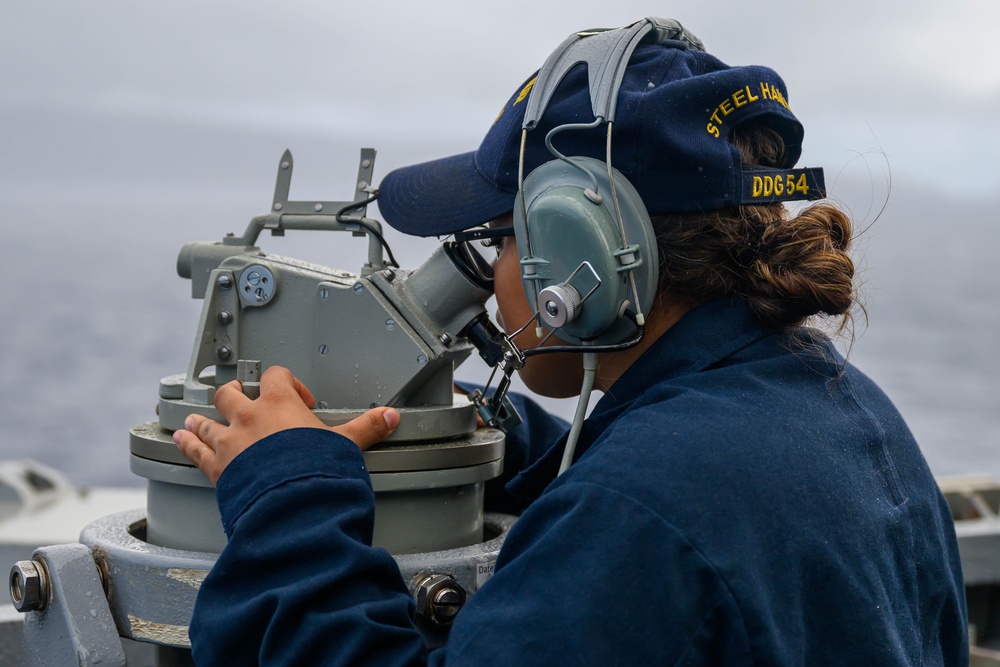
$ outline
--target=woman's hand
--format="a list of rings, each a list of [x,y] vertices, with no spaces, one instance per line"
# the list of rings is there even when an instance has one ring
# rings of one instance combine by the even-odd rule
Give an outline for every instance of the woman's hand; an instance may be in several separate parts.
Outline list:
[[[345,424],[334,427],[326,427],[311,410],[315,403],[312,393],[286,368],[272,365],[262,374],[260,384],[260,398],[252,400],[243,395],[240,381],[230,382],[217,389],[215,396],[215,406],[224,419],[229,422],[228,426],[202,415],[190,415],[185,422],[185,428],[175,431],[173,438],[181,452],[190,460],[215,484],[224,470],[233,459],[256,442],[272,434],[291,428],[308,427],[326,429],[340,434],[355,442],[362,451],[383,440],[398,426],[400,417],[395,409],[382,407],[373,409]]]

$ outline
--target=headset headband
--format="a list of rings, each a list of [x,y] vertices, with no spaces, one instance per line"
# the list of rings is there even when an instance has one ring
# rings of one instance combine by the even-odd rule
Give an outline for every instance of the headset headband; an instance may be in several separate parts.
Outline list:
[[[547,59],[540,70],[529,98],[522,129],[533,129],[544,113],[555,91],[568,71],[580,63],[587,63],[590,95],[594,117],[613,123],[617,102],[617,94],[624,78],[626,67],[636,46],[643,42],[661,44],[666,40],[681,41],[694,50],[705,51],[702,42],[675,20],[647,17],[629,26],[615,29],[600,29],[581,32],[568,36]]]

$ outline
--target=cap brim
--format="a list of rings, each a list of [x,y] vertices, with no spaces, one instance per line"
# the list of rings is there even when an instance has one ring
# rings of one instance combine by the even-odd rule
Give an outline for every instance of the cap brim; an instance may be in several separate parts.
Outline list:
[[[422,236],[443,236],[488,222],[512,212],[516,194],[499,189],[481,176],[475,165],[475,151],[394,170],[384,177],[379,187],[378,207],[385,221],[395,229],[407,234]]]

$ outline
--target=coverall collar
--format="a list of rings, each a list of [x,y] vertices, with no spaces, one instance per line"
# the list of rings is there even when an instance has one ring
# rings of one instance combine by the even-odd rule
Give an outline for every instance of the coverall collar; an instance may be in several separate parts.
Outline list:
[[[645,353],[628,368],[602,397],[584,423],[576,449],[575,460],[579,459],[602,433],[648,389],[656,383],[699,372],[721,361],[758,340],[776,332],[759,324],[746,301],[738,297],[726,297],[696,306],[656,340]],[[556,477],[568,434],[562,437],[534,463],[511,480],[505,488],[512,495],[530,500],[537,498]]]

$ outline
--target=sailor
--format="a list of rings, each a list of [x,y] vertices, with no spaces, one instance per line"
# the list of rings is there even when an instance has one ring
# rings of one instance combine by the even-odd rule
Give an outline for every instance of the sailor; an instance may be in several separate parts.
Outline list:
[[[430,652],[414,624],[413,602],[392,557],[371,545],[374,499],[361,451],[387,436],[400,423],[398,411],[379,407],[343,427],[327,428],[311,413],[312,394],[285,369],[269,368],[262,376],[260,398],[251,402],[234,382],[217,390],[216,405],[230,426],[193,415],[174,437],[181,450],[214,482],[228,543],[200,590],[189,633],[198,665],[674,665],[967,665],[969,656],[963,583],[951,514],[908,427],[880,388],[840,355],[827,335],[805,325],[825,316],[836,332],[849,331],[856,300],[850,218],[826,200],[819,171],[795,168],[804,135],[782,78],[766,66],[727,67],[684,33],[640,42],[631,54],[618,91],[610,150],[605,125],[596,124],[587,65],[576,65],[554,88],[536,127],[526,136],[523,128],[535,76],[516,88],[476,151],[396,170],[381,183],[380,210],[389,224],[410,235],[443,236],[486,225],[498,246],[494,289],[503,325],[521,350],[543,345],[590,347],[595,364],[587,371],[574,351],[531,356],[520,375],[540,395],[562,397],[580,393],[587,372],[603,395],[576,435],[528,399],[517,399],[525,423],[508,434],[504,476],[487,490],[487,509],[519,514],[488,580],[458,614],[445,645]],[[628,181],[650,216],[656,247],[634,250],[642,260],[657,257],[648,308],[626,279],[622,307],[610,313],[614,337],[555,324],[556,336],[533,326],[541,316],[527,261],[539,247],[568,248],[587,232],[550,220],[534,226],[521,182],[558,152],[581,165],[585,156],[616,169],[617,193],[602,184],[596,198],[628,199]],[[818,199],[791,212],[783,202]]]

